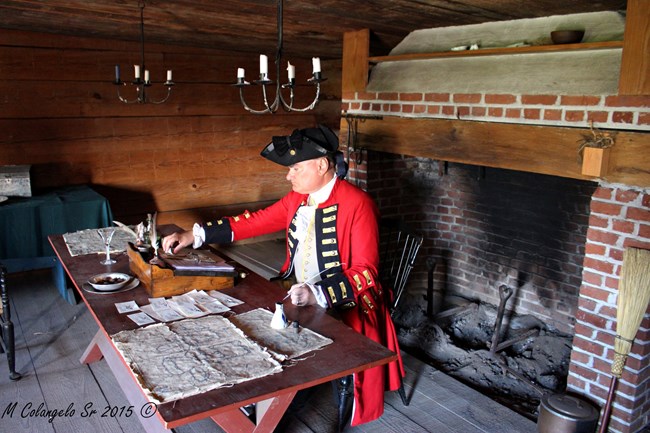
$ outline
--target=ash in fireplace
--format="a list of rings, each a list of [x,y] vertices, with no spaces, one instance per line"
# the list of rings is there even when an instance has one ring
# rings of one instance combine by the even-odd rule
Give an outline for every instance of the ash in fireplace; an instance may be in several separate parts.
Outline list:
[[[498,308],[488,304],[480,304],[456,297],[445,310],[431,318],[427,317],[421,297],[409,297],[405,294],[393,318],[399,331],[399,340],[402,348],[439,369],[531,419],[536,420],[539,403],[544,392],[565,392],[572,341],[572,337],[551,329],[534,316],[511,316],[504,319],[495,349],[491,350]]]

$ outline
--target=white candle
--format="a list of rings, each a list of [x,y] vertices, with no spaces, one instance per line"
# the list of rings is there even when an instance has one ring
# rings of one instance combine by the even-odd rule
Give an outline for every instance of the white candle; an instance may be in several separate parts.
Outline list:
[[[135,78],[137,79],[140,78],[140,66],[138,65],[134,65]]]
[[[241,78],[242,80],[245,76],[245,69],[243,68],[238,68],[237,73],[237,78],[239,79]]]
[[[167,70],[167,81],[172,81],[172,70]]]
[[[321,72],[320,58],[315,57],[313,58],[312,59],[313,73],[316,73]]]
[[[288,79],[291,80],[295,79],[295,66],[290,64],[288,61],[287,73],[288,71]]]
[[[145,68],[144,75],[144,81],[148,83],[150,80],[150,75],[149,70],[146,70]]]
[[[260,75],[269,73],[268,72],[268,60],[267,56],[262,54],[261,56],[260,54]]]

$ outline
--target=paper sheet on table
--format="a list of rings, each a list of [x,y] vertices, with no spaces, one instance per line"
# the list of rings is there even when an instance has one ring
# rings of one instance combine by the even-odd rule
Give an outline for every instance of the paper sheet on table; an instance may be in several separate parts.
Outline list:
[[[218,290],[212,290],[207,292],[209,296],[213,297],[215,298],[228,307],[231,307],[243,304],[244,302],[238,299],[228,295]]]
[[[279,330],[270,327],[270,323],[273,315],[270,311],[263,309],[258,309],[233,316],[228,318],[250,338],[273,353],[281,361],[288,358],[292,359],[300,356],[308,352],[319,349],[334,342],[330,339],[306,328],[301,327],[297,329],[290,326],[286,328]]]
[[[276,360],[263,348],[246,337],[243,332],[222,316],[212,316],[195,319],[187,319],[169,324],[157,324],[130,331],[123,331],[112,336],[113,342],[137,377],[140,384],[145,392],[153,401],[162,402],[169,401],[229,385],[270,375],[282,370],[280,363]]]
[[[103,241],[98,233],[97,229],[88,229],[75,232],[65,233],[63,237],[70,255],[74,257],[79,255],[96,254],[105,253],[105,246]],[[110,244],[110,252],[114,253],[126,251],[128,242],[135,242],[135,236],[131,233],[121,228],[117,228]]]

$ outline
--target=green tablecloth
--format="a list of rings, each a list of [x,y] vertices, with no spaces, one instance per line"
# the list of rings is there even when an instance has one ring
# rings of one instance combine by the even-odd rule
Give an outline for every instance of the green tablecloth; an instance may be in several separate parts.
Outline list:
[[[113,217],[108,200],[86,185],[59,188],[54,191],[29,198],[12,198],[0,204],[0,259],[24,259],[55,256],[47,240],[48,235],[72,232],[84,229],[104,227],[112,224]]]

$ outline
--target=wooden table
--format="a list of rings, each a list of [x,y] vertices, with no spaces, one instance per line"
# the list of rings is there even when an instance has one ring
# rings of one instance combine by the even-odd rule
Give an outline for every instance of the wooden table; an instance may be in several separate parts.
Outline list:
[[[112,294],[95,294],[84,291],[81,286],[94,274],[111,271],[129,273],[127,254],[112,255],[118,263],[108,266],[100,265],[101,255],[70,256],[62,235],[53,235],[48,238],[54,250],[100,328],[81,358],[81,363],[90,363],[105,359],[132,406],[133,414],[138,416],[147,432],[169,432],[173,428],[209,417],[227,432],[272,432],[295,395],[300,390],[396,360],[395,353],[359,334],[326,313],[324,309],[316,307],[297,307],[285,302],[285,311],[289,320],[297,320],[303,326],[332,339],[333,343],[320,350],[314,352],[291,368],[266,377],[160,404],[156,406],[149,402],[131,371],[109,337],[117,332],[138,328],[131,320],[117,312],[114,303],[133,300],[140,305],[148,304],[148,295],[141,285],[130,291]],[[286,292],[277,285],[249,272],[245,278],[236,280],[234,288],[223,291],[245,302],[233,309],[237,314],[257,308],[271,308]],[[239,408],[256,402],[256,422],[251,421]],[[238,269],[249,271],[232,261]]]

